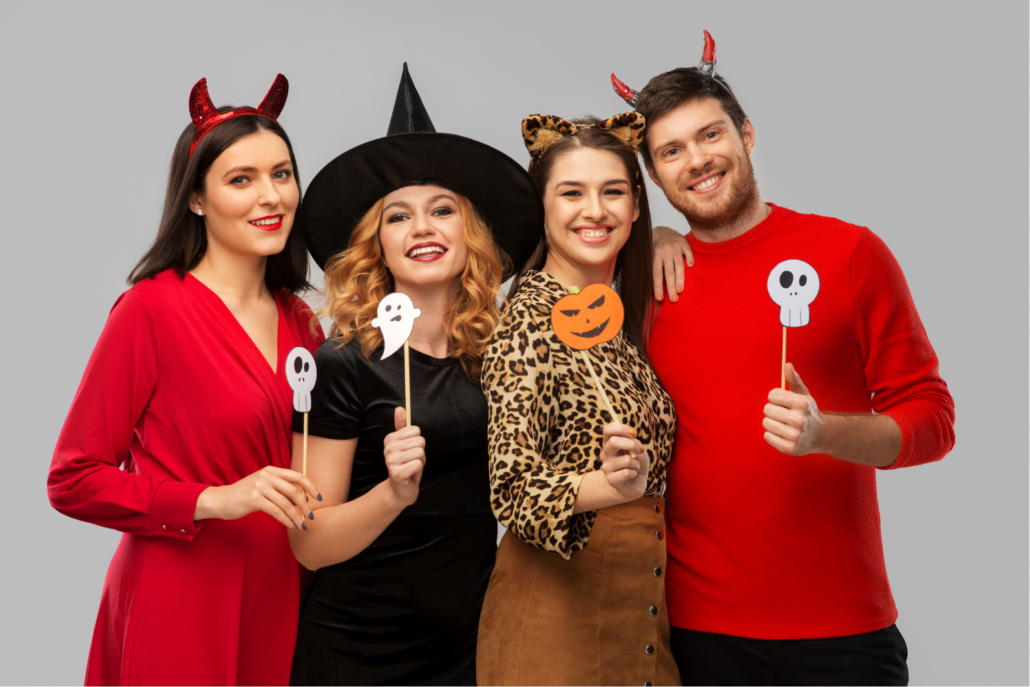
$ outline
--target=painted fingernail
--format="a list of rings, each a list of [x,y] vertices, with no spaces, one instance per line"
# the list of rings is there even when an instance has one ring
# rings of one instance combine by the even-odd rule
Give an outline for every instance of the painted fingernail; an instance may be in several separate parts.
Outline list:
[[[295,523],[291,521],[290,524],[293,529],[297,529],[297,527]]]
[[[657,298],[658,301],[662,301],[663,299],[663,295],[658,295]]]
[[[674,294],[670,296],[670,300],[674,302],[675,302],[678,300],[678,296]]]
[[[683,288],[683,286],[684,285],[680,284],[676,286],[678,294],[679,293],[682,292]]]
[[[307,531],[308,528],[307,528],[306,524],[302,522],[301,525],[302,530]]]
[[[314,515],[313,511],[309,511],[308,516],[308,518],[312,520],[314,519]]]
[[[321,492],[316,492],[316,494],[317,500],[321,502],[323,499],[321,494],[319,493]]]

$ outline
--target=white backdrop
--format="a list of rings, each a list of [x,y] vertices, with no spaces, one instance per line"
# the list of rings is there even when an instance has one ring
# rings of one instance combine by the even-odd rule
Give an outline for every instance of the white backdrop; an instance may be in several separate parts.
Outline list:
[[[607,85],[611,70],[638,89],[658,72],[699,62],[704,28],[718,43],[718,71],[731,81],[758,133],[754,162],[764,199],[796,210],[834,216],[870,227],[885,239],[901,263],[957,406],[957,449],[941,463],[878,475],[885,553],[915,685],[1028,683],[1028,157],[1028,9],[1026,3],[690,3],[682,2],[388,3],[21,3],[0,3],[2,73],[0,195],[5,220],[0,434],[5,442],[4,554],[0,560],[0,682],[44,684],[81,682],[106,566],[120,535],[60,516],[48,506],[44,484],[53,446],[85,364],[125,277],[155,235],[173,142],[188,120],[187,95],[196,80],[206,75],[215,104],[257,104],[278,71],[289,77],[292,90],[281,120],[293,139],[304,183],[339,152],[384,133],[405,59],[437,128],[483,140],[526,163],[518,124],[526,113],[608,116],[626,109]],[[655,220],[685,230],[685,224],[653,186],[650,190]],[[189,637],[173,650],[189,661]]]

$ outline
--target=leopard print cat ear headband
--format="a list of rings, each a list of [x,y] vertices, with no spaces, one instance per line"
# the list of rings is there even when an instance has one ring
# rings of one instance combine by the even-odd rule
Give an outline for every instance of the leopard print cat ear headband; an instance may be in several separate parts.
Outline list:
[[[523,119],[522,128],[524,142],[532,158],[531,164],[535,164],[545,151],[564,137],[584,129],[593,128],[612,134],[629,146],[636,155],[642,141],[645,128],[645,117],[634,111],[628,111],[593,124],[577,124],[553,115],[539,114],[529,115]]]

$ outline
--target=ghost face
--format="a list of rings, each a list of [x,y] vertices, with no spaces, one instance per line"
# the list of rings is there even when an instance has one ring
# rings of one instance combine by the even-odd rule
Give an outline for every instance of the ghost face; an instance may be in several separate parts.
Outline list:
[[[371,325],[381,330],[384,341],[383,359],[393,354],[405,343],[410,336],[415,318],[421,316],[421,310],[414,307],[409,297],[403,293],[395,292],[384,297],[380,302],[377,309],[377,317],[372,320]]]
[[[768,291],[774,302],[780,306],[780,322],[785,327],[798,327],[807,325],[810,319],[809,306],[817,296],[820,286],[819,276],[813,267],[804,261],[793,259],[784,261],[774,267],[767,280]]]
[[[315,385],[317,373],[314,359],[308,350],[302,347],[297,347],[290,351],[286,359],[286,368],[285,372],[288,383],[294,391],[294,410],[303,413],[311,412],[311,398],[310,394]]]
[[[456,193],[433,184],[402,187],[385,196],[379,234],[386,266],[393,276],[396,290],[411,293],[446,285],[453,288],[468,263],[468,254],[464,236],[464,220]]]

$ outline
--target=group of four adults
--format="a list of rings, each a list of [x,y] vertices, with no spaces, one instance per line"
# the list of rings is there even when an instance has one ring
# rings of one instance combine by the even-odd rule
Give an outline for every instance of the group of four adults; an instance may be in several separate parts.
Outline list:
[[[50,502],[62,513],[124,532],[105,582],[85,679],[90,684],[634,684],[907,683],[906,652],[884,566],[873,470],[937,461],[953,446],[953,405],[899,267],[882,241],[868,229],[767,204],[760,198],[750,162],[756,133],[725,80],[704,64],[652,78],[629,112],[601,121],[530,115],[521,128],[531,159],[527,172],[499,151],[464,137],[436,132],[405,68],[388,135],[341,154],[315,177],[301,206],[296,160],[278,117],[287,93],[281,77],[259,108],[214,108],[201,81],[190,98],[192,119],[177,141],[159,235],[133,272],[96,345],[58,441],[49,477]],[[556,301],[593,284],[615,285],[624,306],[620,335],[580,352],[560,341],[550,322]],[[774,265],[800,259],[818,272],[818,300],[793,338],[781,390],[781,329],[766,281]],[[411,418],[405,416],[404,356],[382,357],[383,334],[373,323],[380,299],[392,292],[406,293],[421,311],[409,334]],[[317,371],[303,449],[304,419],[294,411],[284,358],[297,345],[314,352]],[[688,240],[661,228],[654,243],[639,151],[649,176],[691,224]],[[307,251],[324,270],[329,339],[297,293],[307,289]],[[585,301],[565,314],[603,328],[605,304]],[[501,282],[514,275],[507,302],[498,306]],[[496,548],[497,520],[508,530]]]

